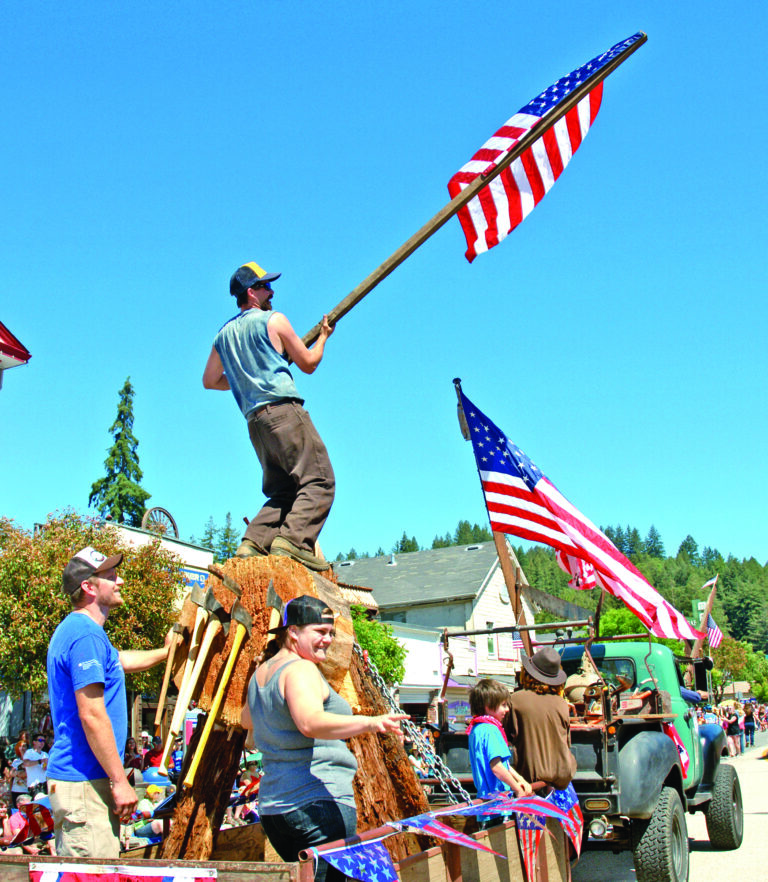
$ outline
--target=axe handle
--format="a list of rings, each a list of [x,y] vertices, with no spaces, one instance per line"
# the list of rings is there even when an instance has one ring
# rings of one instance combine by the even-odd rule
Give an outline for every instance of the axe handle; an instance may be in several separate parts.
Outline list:
[[[199,650],[190,676],[180,691],[170,729],[167,736],[163,754],[159,767],[160,774],[167,774],[171,751],[174,739],[180,733],[182,723],[202,670],[207,655],[214,638],[223,627],[218,618],[213,618],[207,624]]]
[[[184,789],[191,788],[206,745],[214,725],[241,646],[246,633],[246,628],[238,622],[235,638],[226,663],[220,682],[208,715],[204,729],[196,750],[195,755],[182,785]]]
[[[174,633],[172,642],[170,647],[160,694],[158,700],[158,705],[154,723],[155,729],[155,734],[159,735],[171,673],[177,648],[181,644],[182,636],[180,633]]]
[[[204,628],[209,616],[208,610],[202,607],[198,607],[196,611],[196,615],[190,639],[190,644],[181,682],[180,693],[191,675],[191,671],[197,656]]]

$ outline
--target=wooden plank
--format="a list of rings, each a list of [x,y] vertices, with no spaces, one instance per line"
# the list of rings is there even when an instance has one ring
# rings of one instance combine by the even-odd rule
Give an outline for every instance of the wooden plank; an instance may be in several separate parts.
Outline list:
[[[217,870],[217,882],[299,882],[299,863],[267,863],[259,862],[251,863],[241,862],[134,860],[123,857],[116,861],[106,861],[102,859],[68,859],[53,857],[34,857],[25,856],[0,856],[0,879],[4,882],[29,882],[29,863],[55,865],[67,861],[96,866],[108,865],[125,865],[139,869],[162,867],[212,868]]]

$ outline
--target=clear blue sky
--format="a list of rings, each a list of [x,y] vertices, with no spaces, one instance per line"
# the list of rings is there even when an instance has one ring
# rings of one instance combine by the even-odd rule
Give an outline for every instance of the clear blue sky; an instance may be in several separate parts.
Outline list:
[[[470,446],[459,437],[452,377],[460,376],[467,395],[522,447],[571,501],[598,524],[656,525],[670,554],[688,533],[725,554],[768,560],[767,478],[765,228],[768,77],[765,64],[766,5],[678,3],[345,2],[99,3],[7,0],[0,8],[1,64],[0,318],[34,354],[29,366],[7,371],[0,395],[0,511],[27,527],[66,505],[85,511],[91,483],[101,476],[119,389],[128,375],[136,387],[135,431],[150,502],[173,512],[184,538],[201,533],[207,518],[252,516],[261,504],[260,470],[232,396],[202,389],[201,374],[215,331],[236,311],[227,289],[231,271],[248,259],[281,273],[274,303],[303,334],[448,200],[446,182],[503,121],[554,80],[640,29],[650,40],[606,82],[601,113],[581,149],[548,197],[504,243],[469,266],[459,222],[453,219],[339,324],[316,374],[296,378],[337,470],[337,500],[320,541],[327,555],[389,547],[405,530],[425,545],[464,518],[487,523]]]

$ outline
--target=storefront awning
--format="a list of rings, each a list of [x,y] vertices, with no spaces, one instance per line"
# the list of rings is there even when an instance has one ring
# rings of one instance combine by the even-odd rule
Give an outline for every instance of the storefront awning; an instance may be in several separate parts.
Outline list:
[[[2,371],[7,369],[27,363],[31,357],[31,353],[24,346],[1,321],[0,324],[0,378],[2,375]]]

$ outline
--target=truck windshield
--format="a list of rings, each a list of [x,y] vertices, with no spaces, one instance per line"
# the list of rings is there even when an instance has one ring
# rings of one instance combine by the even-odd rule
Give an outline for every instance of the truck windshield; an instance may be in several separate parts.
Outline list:
[[[620,684],[619,677],[629,681],[628,689],[633,689],[636,685],[636,674],[634,662],[629,658],[606,658],[598,655],[594,660],[602,676],[608,685],[616,689]],[[577,672],[581,663],[581,658],[569,659],[563,658],[563,667],[569,676]]]

